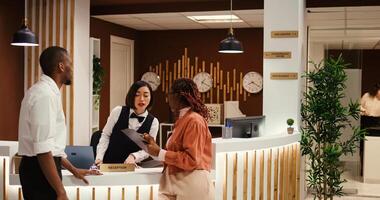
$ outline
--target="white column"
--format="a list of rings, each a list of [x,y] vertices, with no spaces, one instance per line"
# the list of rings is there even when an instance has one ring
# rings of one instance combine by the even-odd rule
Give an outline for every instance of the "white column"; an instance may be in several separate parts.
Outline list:
[[[74,26],[74,98],[74,134],[73,132],[74,140],[74,145],[89,145],[90,137],[90,120],[91,107],[90,99],[91,101],[90,84],[90,72],[92,71],[90,67],[89,56],[89,40],[90,18],[90,0],[82,0],[78,1],[75,1]]]
[[[264,59],[263,74],[263,113],[266,117],[266,128],[265,135],[286,134],[287,125],[286,120],[292,117],[295,121],[294,128],[298,130],[300,119],[300,106],[302,86],[304,82],[301,78],[306,64],[306,55],[305,46],[306,48],[304,17],[305,19],[305,0],[264,0],[264,52],[273,51],[291,51],[291,59]],[[298,73],[298,80],[271,80],[269,75],[273,72],[294,72]],[[271,38],[271,31],[298,31],[298,38]]]

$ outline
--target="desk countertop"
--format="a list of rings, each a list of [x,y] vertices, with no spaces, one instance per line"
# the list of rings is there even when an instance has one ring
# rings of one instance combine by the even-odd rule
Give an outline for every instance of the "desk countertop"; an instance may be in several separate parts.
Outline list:
[[[162,174],[162,168],[140,168],[132,172],[103,172],[103,175],[95,176],[86,176],[87,180],[89,181],[89,185],[86,185],[83,181],[76,178],[69,172],[66,170],[62,170],[63,182],[64,186],[115,186],[138,185],[155,185],[159,184],[160,178]],[[19,176],[18,174],[11,174],[9,180],[9,185],[20,185]],[[211,177],[214,178],[215,176],[215,172],[213,169],[211,172]]]
[[[250,150],[254,150],[282,146],[298,142],[300,141],[301,137],[300,133],[295,133],[290,135],[286,134],[276,135],[270,136],[266,136],[250,138],[234,138],[228,139],[218,138],[214,138],[212,141],[213,145],[214,153],[227,152],[239,151]]]
[[[136,185],[150,185],[159,184],[159,181],[162,174],[162,168],[140,168],[133,172],[103,172],[103,175],[95,176],[86,176],[87,180],[89,181],[89,185],[86,185],[83,181],[76,178],[69,172],[65,170],[62,170],[62,181],[65,186],[101,186]],[[19,176],[18,174],[10,174],[9,185],[20,185]]]

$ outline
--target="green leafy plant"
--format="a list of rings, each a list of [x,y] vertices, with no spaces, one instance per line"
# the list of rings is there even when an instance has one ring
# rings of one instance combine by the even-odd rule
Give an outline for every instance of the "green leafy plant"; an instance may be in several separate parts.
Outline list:
[[[95,99],[94,103],[95,109],[99,109],[100,97],[100,93],[104,82],[103,78],[105,73],[103,68],[100,62],[102,60],[94,55],[93,56],[93,94]]]
[[[291,118],[289,118],[289,120],[288,118],[286,122],[289,127],[290,127],[294,124],[294,120]]]
[[[341,100],[344,96],[345,83],[347,76],[344,70],[348,64],[345,64],[341,56],[337,59],[329,58],[318,64],[311,62],[314,66],[315,70],[307,73],[303,76],[307,78],[307,90],[303,95],[303,100],[301,106],[301,114],[303,125],[301,128],[301,147],[302,155],[306,156],[309,167],[307,171],[307,183],[314,195],[314,199],[333,199],[334,196],[342,196],[342,183],[346,181],[341,178],[343,170],[340,164],[340,158],[342,155],[353,154],[358,145],[360,140],[364,139],[365,131],[351,125],[351,120],[359,118],[359,104],[351,100],[348,105],[342,105]],[[341,139],[342,131],[346,127],[352,129],[352,135],[346,140]]]

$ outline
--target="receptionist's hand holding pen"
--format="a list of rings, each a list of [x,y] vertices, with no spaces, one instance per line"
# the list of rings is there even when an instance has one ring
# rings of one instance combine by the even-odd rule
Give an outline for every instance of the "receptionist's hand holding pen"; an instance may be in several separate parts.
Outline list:
[[[147,143],[148,152],[149,154],[154,156],[158,156],[160,151],[160,148],[156,143],[153,137],[152,138],[149,134],[145,133],[144,136],[143,136]]]

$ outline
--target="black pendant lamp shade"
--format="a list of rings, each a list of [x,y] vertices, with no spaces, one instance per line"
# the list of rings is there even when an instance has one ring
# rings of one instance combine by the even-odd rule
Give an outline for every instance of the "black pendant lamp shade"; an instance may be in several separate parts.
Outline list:
[[[28,20],[24,19],[21,27],[15,34],[14,32],[13,39],[11,45],[16,46],[38,46],[38,44],[37,39],[35,35],[27,26],[27,21]]]
[[[243,53],[243,48],[241,42],[234,38],[233,32],[231,28],[228,34],[227,38],[221,41],[219,47],[219,53]]]
[[[221,41],[219,47],[219,53],[243,53],[243,48],[241,42],[236,39],[235,38],[233,34],[232,21],[232,0],[230,0],[230,15],[231,17],[229,33],[228,32],[227,38]]]

